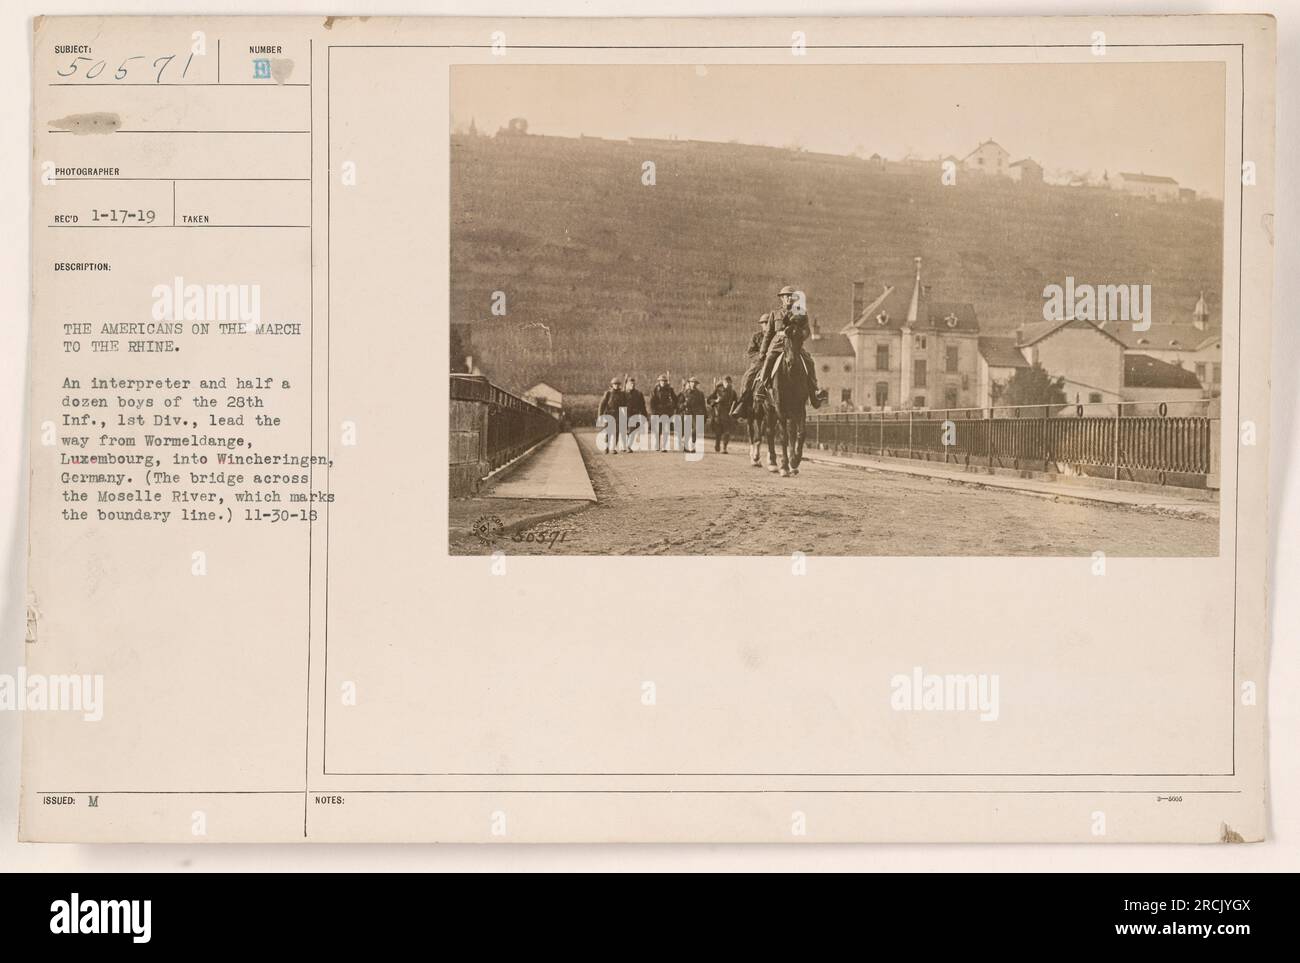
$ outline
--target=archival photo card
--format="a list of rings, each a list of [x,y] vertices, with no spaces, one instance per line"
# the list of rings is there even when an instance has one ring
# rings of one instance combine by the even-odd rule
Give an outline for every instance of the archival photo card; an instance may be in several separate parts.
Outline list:
[[[21,836],[36,841],[303,842],[1250,842],[1266,838],[1265,752],[1270,329],[1273,308],[1274,24],[1267,16],[1008,19],[45,18],[35,23],[30,555],[26,663],[0,694],[25,712]]]

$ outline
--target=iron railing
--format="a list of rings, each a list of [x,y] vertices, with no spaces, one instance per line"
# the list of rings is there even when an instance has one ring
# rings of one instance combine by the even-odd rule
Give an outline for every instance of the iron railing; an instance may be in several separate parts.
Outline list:
[[[556,433],[559,427],[558,420],[546,410],[500,388],[481,375],[450,374],[450,397],[452,402],[472,403],[459,409],[453,404],[453,433],[470,437],[469,451],[462,451],[462,461],[476,461],[482,477],[512,461],[541,441]]]
[[[1004,467],[1049,469],[1053,463],[1104,470],[1114,478],[1133,477],[1135,472],[1156,476],[1163,483],[1166,475],[1210,475],[1215,463],[1213,448],[1218,419],[1217,401],[1210,401],[1126,402],[961,409],[933,409],[831,413],[810,414],[806,437],[814,446],[844,451],[908,457],[942,456],[944,460]]]

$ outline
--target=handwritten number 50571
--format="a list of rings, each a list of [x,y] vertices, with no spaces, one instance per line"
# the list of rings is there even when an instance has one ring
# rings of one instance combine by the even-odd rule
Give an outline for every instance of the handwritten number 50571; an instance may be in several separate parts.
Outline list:
[[[80,74],[85,80],[95,80],[106,68],[108,62],[102,59],[98,60],[85,56],[77,56],[65,68],[55,72],[61,77],[72,77],[80,72],[82,62],[87,62],[91,65]],[[157,57],[152,63],[155,83],[162,83],[162,78],[176,55],[170,54]],[[128,66],[133,61],[146,59],[144,55],[134,55],[124,59],[113,74],[114,79],[118,81],[125,80],[130,72]],[[194,55],[191,52],[181,73],[181,79],[185,78]]]

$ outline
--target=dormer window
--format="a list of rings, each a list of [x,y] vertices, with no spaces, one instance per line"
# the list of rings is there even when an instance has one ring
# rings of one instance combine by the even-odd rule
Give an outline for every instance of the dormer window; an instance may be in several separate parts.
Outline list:
[[[944,319],[944,320],[948,328],[955,328],[958,323],[958,319],[955,313],[949,313]]]
[[[1150,343],[1148,339],[1140,338],[1136,340],[1138,345],[1146,345]]]
[[[875,317],[878,325],[884,326],[888,324],[889,320],[889,316],[887,311],[882,311]]]

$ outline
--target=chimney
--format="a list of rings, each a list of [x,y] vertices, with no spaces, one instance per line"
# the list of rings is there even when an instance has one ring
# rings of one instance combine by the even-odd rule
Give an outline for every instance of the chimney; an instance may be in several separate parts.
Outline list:
[[[850,324],[856,323],[858,319],[862,316],[864,309],[864,295],[865,281],[852,281],[852,292]]]

